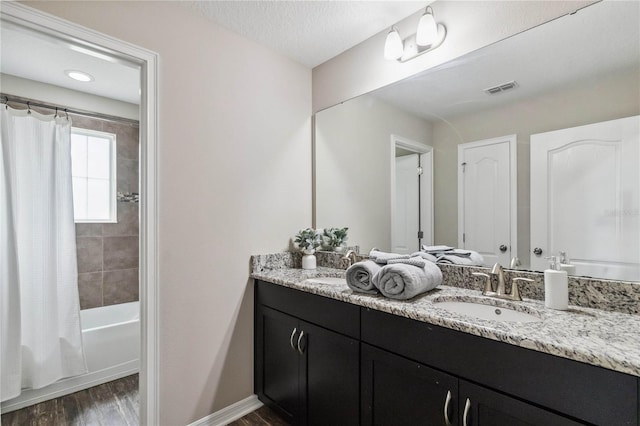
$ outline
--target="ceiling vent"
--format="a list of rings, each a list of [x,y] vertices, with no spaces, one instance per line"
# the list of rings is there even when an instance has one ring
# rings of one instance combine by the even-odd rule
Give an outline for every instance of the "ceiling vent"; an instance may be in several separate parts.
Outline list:
[[[501,93],[515,88],[518,87],[518,83],[515,81],[510,81],[510,82],[499,85],[485,89],[484,90],[485,93],[489,95],[493,95]]]

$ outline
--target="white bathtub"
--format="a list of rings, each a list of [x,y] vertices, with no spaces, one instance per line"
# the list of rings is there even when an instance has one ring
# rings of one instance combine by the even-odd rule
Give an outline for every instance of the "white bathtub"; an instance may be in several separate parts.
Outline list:
[[[122,304],[84,310],[81,311],[81,321],[84,350],[88,369],[88,373],[79,376],[63,379],[44,388],[23,390],[19,397],[1,403],[1,412],[8,412],[104,383],[139,372],[140,340],[139,301]]]

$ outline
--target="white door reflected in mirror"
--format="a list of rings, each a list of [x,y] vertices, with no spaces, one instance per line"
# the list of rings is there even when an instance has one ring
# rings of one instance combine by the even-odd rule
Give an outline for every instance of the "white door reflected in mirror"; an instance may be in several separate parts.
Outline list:
[[[556,255],[561,251],[566,252],[578,275],[637,281],[640,277],[640,175],[638,167],[640,155],[640,116],[625,118],[554,131],[531,136],[531,235],[532,267],[538,270],[547,269],[548,262],[545,257]]]

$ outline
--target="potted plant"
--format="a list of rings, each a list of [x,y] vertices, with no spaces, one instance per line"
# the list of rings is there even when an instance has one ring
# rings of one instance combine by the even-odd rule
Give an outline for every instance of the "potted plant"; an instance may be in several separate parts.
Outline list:
[[[347,227],[343,228],[325,228],[323,235],[323,243],[328,249],[333,250],[338,252],[342,251],[344,244],[348,238],[347,235],[348,228]]]
[[[296,236],[294,241],[303,252],[302,265],[302,269],[315,269],[316,267],[315,249],[321,245],[322,239],[321,235],[311,228],[305,228],[307,229],[300,230]]]

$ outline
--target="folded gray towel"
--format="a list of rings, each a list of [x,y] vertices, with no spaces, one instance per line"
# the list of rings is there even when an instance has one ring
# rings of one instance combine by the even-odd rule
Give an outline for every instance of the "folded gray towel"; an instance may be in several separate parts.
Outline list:
[[[477,252],[468,250],[463,250],[457,249],[444,255],[438,257],[436,263],[443,263],[465,265],[484,266],[484,260],[482,255]]]
[[[365,261],[357,262],[350,266],[346,271],[346,280],[347,284],[353,291],[370,294],[378,294],[378,289],[373,284],[372,279],[375,274],[383,267],[371,260],[367,260]]]
[[[394,259],[408,259],[411,257],[408,255],[403,255],[401,254],[384,252],[373,249],[369,254],[369,258],[375,262],[379,264],[387,264],[388,261]]]
[[[437,257],[434,255],[429,253],[423,252],[416,252],[412,254],[411,255],[412,258],[418,256],[424,259],[434,263],[437,261]]]
[[[454,247],[452,247],[444,245],[430,246],[422,245],[422,251],[429,253],[437,253],[449,251],[454,250]]]
[[[426,264],[427,260],[419,256],[414,256],[407,259],[392,259],[388,260],[387,264],[396,264],[400,263],[414,266],[422,268],[424,268]]]
[[[373,282],[383,295],[389,298],[399,300],[406,300],[433,289],[442,283],[442,273],[436,264],[426,261],[424,261],[424,267],[420,267],[402,263],[395,263],[389,264],[381,268],[373,278]]]

